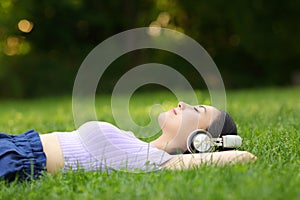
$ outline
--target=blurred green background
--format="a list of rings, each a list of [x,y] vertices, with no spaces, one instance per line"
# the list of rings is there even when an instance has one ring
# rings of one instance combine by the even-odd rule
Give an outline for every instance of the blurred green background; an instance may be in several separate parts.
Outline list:
[[[65,0],[61,1],[43,0],[38,1],[30,0],[0,0],[0,98],[24,98],[55,95],[70,95],[78,68],[83,60],[92,49],[102,41],[115,34],[129,29],[155,25],[180,31],[197,40],[209,53],[217,65],[222,75],[226,88],[237,88],[269,86],[287,86],[300,84],[300,69],[299,65],[300,45],[300,11],[300,1],[293,0],[285,1],[251,0],[245,1],[233,0],[229,1],[219,0],[146,0],[142,1],[134,0],[121,1],[117,0],[106,1],[102,0]],[[123,73],[137,65],[149,62],[160,62],[173,67],[185,75],[195,88],[205,87],[198,76],[194,76],[194,69],[182,59],[169,53],[144,49],[127,54],[118,59],[109,67],[102,81],[103,85],[102,92],[110,92],[115,83]]]

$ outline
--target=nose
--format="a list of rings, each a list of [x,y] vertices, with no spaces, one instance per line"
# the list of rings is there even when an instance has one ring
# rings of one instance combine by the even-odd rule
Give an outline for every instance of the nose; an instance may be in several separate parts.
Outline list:
[[[191,105],[189,105],[185,103],[180,101],[178,104],[178,108],[182,110],[183,110],[190,106]]]

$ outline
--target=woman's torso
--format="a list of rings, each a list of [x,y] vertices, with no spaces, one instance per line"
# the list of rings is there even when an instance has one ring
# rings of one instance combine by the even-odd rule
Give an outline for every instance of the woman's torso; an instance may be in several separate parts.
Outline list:
[[[43,146],[45,143],[45,148],[48,161],[47,167],[50,167],[48,171],[54,171],[63,167],[67,170],[68,168],[77,169],[79,163],[85,170],[105,170],[109,169],[120,170],[124,169],[129,171],[137,169],[146,170],[155,170],[163,163],[171,158],[172,156],[163,151],[156,148],[147,143],[140,140],[130,133],[121,130],[109,123],[92,121],[84,124],[75,131],[71,132],[56,132],[42,137]]]

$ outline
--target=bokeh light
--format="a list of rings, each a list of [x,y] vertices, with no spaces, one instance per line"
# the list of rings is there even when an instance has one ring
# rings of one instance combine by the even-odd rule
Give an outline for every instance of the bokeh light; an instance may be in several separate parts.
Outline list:
[[[155,21],[153,21],[149,26],[148,33],[149,35],[154,36],[159,36],[161,33],[161,24],[159,22]]]
[[[161,25],[163,27],[167,27],[169,23],[170,19],[171,18],[169,13],[167,12],[162,12],[158,15],[157,20]]]
[[[23,19],[18,22],[18,26],[19,30],[25,33],[28,33],[32,31],[33,27],[33,23],[25,19]]]
[[[20,42],[19,38],[14,36],[11,36],[7,38],[5,47],[4,49],[4,53],[9,56],[12,56],[17,54],[18,52],[18,50]]]
[[[25,39],[18,36],[9,36],[6,40],[3,50],[4,54],[8,55],[9,56],[20,55],[24,55],[30,52],[31,48],[30,43],[24,40]]]

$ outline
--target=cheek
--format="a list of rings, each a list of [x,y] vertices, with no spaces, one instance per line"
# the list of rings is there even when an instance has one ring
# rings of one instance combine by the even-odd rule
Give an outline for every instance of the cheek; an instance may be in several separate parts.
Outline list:
[[[210,123],[210,118],[208,117],[204,117],[206,118],[201,118],[198,124],[198,128],[201,129],[207,129]]]
[[[193,131],[199,128],[198,127],[198,126],[200,118],[199,115],[184,115],[183,118],[183,120],[181,124],[181,130],[189,131]]]

